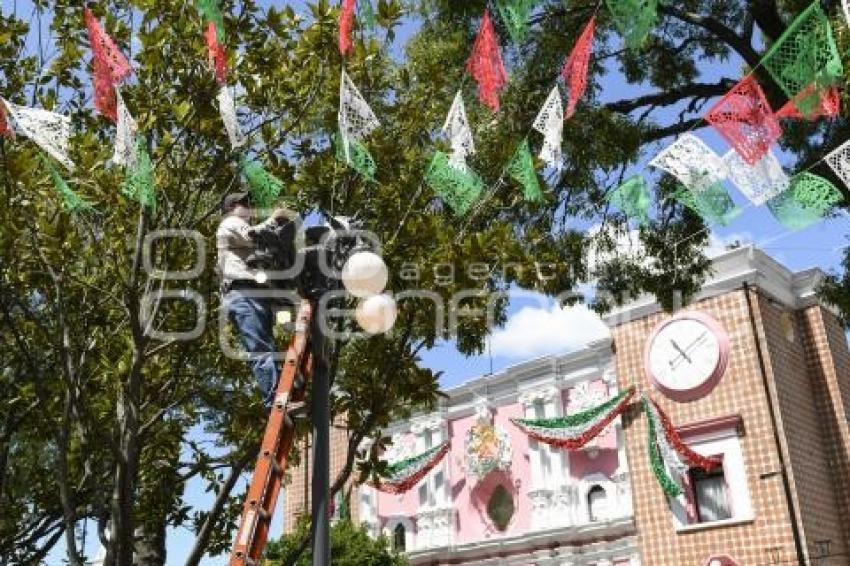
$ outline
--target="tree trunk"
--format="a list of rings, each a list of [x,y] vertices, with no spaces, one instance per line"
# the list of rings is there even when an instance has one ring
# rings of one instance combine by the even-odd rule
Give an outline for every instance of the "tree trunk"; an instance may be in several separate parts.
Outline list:
[[[126,295],[126,306],[133,338],[132,364],[128,374],[119,391],[116,410],[118,422],[118,450],[111,508],[112,539],[111,544],[115,566],[133,566],[135,526],[134,521],[134,509],[140,450],[140,413],[143,368],[146,360],[145,351],[146,342],[144,324],[141,318],[140,305],[139,277],[143,244],[148,222],[148,210],[143,207],[138,220],[132,269]]]
[[[133,562],[133,566],[165,566],[166,562],[166,526],[164,521],[161,525],[154,529],[142,527],[137,527],[135,535],[135,552]]]
[[[197,566],[204,555],[214,528],[219,520],[232,491],[245,467],[256,457],[259,451],[259,447],[247,451],[244,457],[235,463],[221,489],[218,493],[214,504],[198,532],[191,552],[186,561],[186,566]]]

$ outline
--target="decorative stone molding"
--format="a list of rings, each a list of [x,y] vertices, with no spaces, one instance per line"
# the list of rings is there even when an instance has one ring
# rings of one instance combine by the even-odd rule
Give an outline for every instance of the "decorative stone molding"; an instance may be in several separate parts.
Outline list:
[[[603,374],[602,378],[604,382],[610,386],[614,386],[617,384],[616,373],[615,369],[612,362],[606,369]]]
[[[557,398],[559,394],[559,390],[553,386],[549,386],[524,392],[519,395],[519,402],[525,407],[531,406],[540,401],[547,403],[551,402]]]
[[[414,439],[402,433],[397,433],[392,436],[392,443],[387,449],[384,457],[389,463],[393,463],[404,460],[416,455],[416,444]]]
[[[411,427],[410,429],[412,433],[417,435],[421,434],[427,430],[434,432],[441,432],[445,425],[444,420],[438,416],[430,416],[423,418],[419,418],[411,421]]]
[[[407,552],[417,549],[418,539],[414,525],[409,517],[397,515],[395,515],[388,518],[384,526],[383,531],[384,536],[392,542],[395,528],[400,524],[405,528],[405,548]]]
[[[416,515],[417,531],[417,550],[446,547],[452,543],[452,534],[454,530],[456,513],[454,508],[449,506],[421,509]]]
[[[554,523],[560,526],[566,526],[578,523],[580,510],[578,488],[576,485],[562,485],[555,494],[554,507]]]

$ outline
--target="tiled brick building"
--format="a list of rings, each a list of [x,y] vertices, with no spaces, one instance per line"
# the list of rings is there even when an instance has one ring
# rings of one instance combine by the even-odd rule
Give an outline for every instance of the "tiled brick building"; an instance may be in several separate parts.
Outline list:
[[[423,426],[453,445],[449,458],[406,497],[385,497],[365,488],[351,507],[373,531],[395,535],[402,524],[402,543],[414,564],[496,564],[578,566],[642,565],[703,566],[789,564],[850,565],[850,427],[850,357],[844,330],[835,314],[819,303],[815,292],[823,276],[817,269],[794,274],[758,250],[743,247],[715,258],[712,275],[698,296],[672,318],[694,314],[712,319],[727,355],[716,380],[704,382],[679,396],[666,390],[661,379],[650,377],[655,333],[672,319],[650,298],[636,300],[606,317],[613,340],[590,345],[586,350],[535,360],[448,391],[449,399],[440,412],[417,417],[387,432],[403,439],[410,435],[419,449]],[[669,416],[686,443],[699,454],[722,458],[720,469],[708,474],[692,468],[683,478],[683,496],[667,497],[654,477],[647,451],[647,421],[637,402],[616,426],[611,452],[547,453],[534,443],[524,443],[505,416],[569,414],[572,391],[583,379],[594,387],[604,382],[610,393],[632,386],[652,397]],[[507,482],[517,513],[501,533],[489,528],[486,513],[475,514],[466,491],[478,489],[483,502],[499,481],[497,474],[476,483],[463,475],[463,443],[474,398],[491,408],[492,419],[510,435],[513,448],[512,478]],[[303,502],[303,471],[293,470],[294,481],[287,490],[287,524]],[[599,493],[608,499],[600,514],[593,510]],[[340,465],[341,448],[336,448],[335,468]],[[337,431],[336,442],[344,442],[345,432]],[[550,472],[541,475],[544,458]]]
[[[740,452],[740,462],[723,463],[731,517],[719,521],[679,520],[673,516],[676,502],[669,502],[654,480],[646,452],[646,420],[635,410],[625,417],[627,456],[632,470],[635,523],[644,565],[706,565],[712,555],[726,554],[742,565],[779,564],[850,564],[850,523],[847,519],[850,444],[847,417],[850,406],[850,361],[844,330],[835,315],[817,301],[816,290],[823,276],[817,269],[793,274],[758,250],[747,248],[725,254],[714,261],[714,276],[688,309],[706,313],[719,322],[730,338],[730,355],[727,369],[716,387],[705,397],[681,404],[654,392],[653,397],[666,410],[692,448],[716,451],[718,447]],[[621,387],[634,383],[648,392],[653,389],[645,371],[645,343],[653,328],[668,317],[650,300],[632,304],[608,317],[617,350],[617,374]],[[736,495],[750,501],[734,501]],[[742,465],[739,476],[733,468]]]
[[[290,480],[285,487],[284,498],[284,534],[290,533],[296,528],[299,518],[306,513],[310,514],[311,504],[309,485],[311,475],[313,470],[310,437],[298,445],[299,457],[298,465],[289,469]],[[344,419],[338,419],[331,428],[330,435],[330,480],[332,483],[345,464],[349,434],[346,428]],[[341,510],[341,506],[343,493],[339,493],[334,503],[333,510],[336,514]],[[353,481],[349,481],[349,485],[343,494],[347,496],[350,490],[352,496],[352,500],[356,502],[356,495],[352,486]],[[357,506],[352,504],[349,508],[352,519],[357,520]]]

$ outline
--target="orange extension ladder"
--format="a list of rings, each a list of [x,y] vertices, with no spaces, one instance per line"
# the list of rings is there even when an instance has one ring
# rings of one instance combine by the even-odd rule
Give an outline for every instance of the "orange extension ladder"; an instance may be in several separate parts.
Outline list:
[[[267,542],[270,525],[288,463],[288,457],[295,438],[294,424],[288,413],[289,403],[303,401],[312,368],[312,356],[310,352],[309,337],[313,308],[310,301],[303,299],[297,314],[294,334],[289,345],[278,384],[275,398],[263,438],[257,462],[248,492],[230,559],[229,566],[259,566],[262,554]],[[293,388],[296,377],[300,372],[304,384],[293,395]]]

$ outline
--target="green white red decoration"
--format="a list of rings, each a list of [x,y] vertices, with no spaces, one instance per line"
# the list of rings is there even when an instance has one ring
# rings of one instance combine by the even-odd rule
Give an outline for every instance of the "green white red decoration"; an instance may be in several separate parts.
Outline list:
[[[641,227],[649,223],[650,192],[646,180],[640,175],[635,175],[626,180],[611,193],[608,197],[609,202],[616,206],[628,217],[632,219],[636,219]]]
[[[652,400],[644,395],[642,401],[648,424],[648,451],[652,470],[664,492],[671,497],[676,497],[682,493],[681,485],[684,474],[690,469],[695,467],[709,471],[721,465],[722,461],[715,457],[705,457],[697,453],[685,444],[676,430],[666,413]]]
[[[747,164],[740,154],[731,149],[723,158],[729,172],[729,180],[756,206],[761,206],[769,200],[787,189],[790,181],[778,160],[772,151],[768,151],[756,164]]]
[[[375,161],[365,146],[357,140],[350,139],[345,143],[341,134],[337,133],[334,138],[335,155],[336,159],[352,168],[365,178],[374,182],[377,169]],[[345,154],[347,149],[348,155]]]
[[[250,160],[243,156],[241,159],[241,170],[247,181],[251,191],[254,205],[258,208],[263,209],[271,208],[275,201],[279,196],[283,190],[283,182],[266,170],[259,162]]]
[[[229,88],[225,86],[220,89],[217,99],[220,114],[226,130],[232,148],[236,149],[244,145],[247,141],[241,131],[237,116],[235,103]]]
[[[725,165],[720,157],[701,140],[692,134],[686,133],[681,136],[650,161],[649,166],[661,169],[677,178],[684,186],[696,194],[709,186],[719,183],[725,179],[728,173]]]
[[[595,16],[589,21],[570,54],[563,67],[561,73],[569,92],[568,101],[564,118],[569,119],[574,115],[578,101],[583,96],[587,86],[587,77],[596,21]]]
[[[502,57],[497,35],[496,35],[490,15],[489,7],[484,14],[478,35],[473,46],[471,55],[467,62],[467,69],[478,83],[478,91],[481,102],[496,112],[500,110],[499,92],[508,84],[508,77]]]
[[[579,449],[596,437],[618,416],[626,409],[635,393],[634,387],[629,387],[607,401],[593,408],[563,417],[547,419],[512,419],[513,423],[530,437],[538,441],[554,446],[571,450]]]
[[[779,118],[798,120],[815,120],[822,117],[832,118],[838,116],[841,106],[841,94],[835,85],[825,87],[813,83],[789,101],[775,114]]]
[[[426,182],[458,216],[465,215],[479,199],[484,190],[483,183],[476,173],[470,168],[459,169],[452,164],[449,156],[442,152],[436,151],[426,175]]]
[[[763,58],[761,63],[791,100],[812,84],[816,84],[821,86],[830,85],[843,76],[843,67],[828,17],[823,11],[819,0],[815,0],[806,10],[802,12],[775,43]]]
[[[778,120],[771,109],[763,91],[753,75],[749,75],[743,79],[716,103],[704,117],[712,125],[742,157],[747,164],[754,165],[768,152],[770,148],[783,134]]]
[[[343,145],[343,153],[347,163],[351,162],[350,140],[362,140],[381,125],[378,119],[344,69],[343,68],[340,83],[340,104],[338,114],[338,123]]]
[[[345,57],[352,47],[352,42],[351,35],[353,24],[356,5],[356,0],[342,0],[340,9],[339,20],[339,52]]]
[[[682,204],[701,216],[707,223],[726,226],[741,213],[741,209],[737,207],[722,184],[718,182],[704,187],[698,192],[682,187],[674,195]]]
[[[426,476],[434,467],[438,465],[449,452],[450,444],[446,442],[425,452],[390,465],[388,469],[388,477],[372,484],[377,489],[386,493],[399,494],[407,492]]]
[[[812,173],[804,172],[791,178],[789,189],[768,201],[767,206],[776,219],[784,226],[790,230],[801,230],[823,219],[835,205],[841,202],[843,197],[838,189],[826,179]]]
[[[508,175],[523,187],[523,191],[524,199],[528,202],[542,202],[544,199],[537,173],[535,169],[533,157],[531,153],[527,139],[526,138],[518,147],[507,168]]]
[[[23,107],[0,98],[0,100],[5,106],[21,133],[35,143],[57,161],[61,163],[69,170],[74,170],[74,164],[68,155],[71,130],[71,121],[69,117],[42,109]]]
[[[156,208],[156,194],[155,175],[153,163],[148,153],[144,139],[140,136],[137,140],[135,154],[135,161],[128,167],[121,191],[127,197],[138,202],[144,207],[154,209]]]
[[[83,199],[72,190],[51,162],[51,160],[43,154],[39,154],[39,156],[63,202],[63,206],[70,212],[78,212],[92,210],[92,205]]]
[[[528,21],[535,3],[538,0],[496,0],[496,6],[501,20],[507,29],[514,43],[521,43],[527,35],[528,31]]]
[[[563,164],[562,149],[564,123],[565,117],[560,87],[556,84],[551,91],[533,124],[533,128],[544,135],[542,148],[539,155],[540,159],[557,170],[561,169]]]
[[[624,40],[627,47],[634,49],[642,47],[651,30],[655,26],[657,19],[657,13],[659,0],[605,0],[613,21]]]
[[[112,39],[105,31],[91,10],[86,6],[84,12],[93,58],[94,104],[100,114],[115,122],[117,121],[115,87],[125,80],[132,72],[131,66]]]
[[[468,120],[462,96],[462,92],[458,91],[448,114],[442,130],[449,138],[452,151],[450,159],[450,163],[457,168],[462,169],[466,169],[466,157],[475,153],[475,149],[473,135]]]
[[[679,458],[689,467],[696,467],[701,468],[707,471],[711,471],[722,464],[722,459],[714,457],[706,457],[699,454],[694,451],[688,446],[684,442],[668,416],[654,400],[650,399],[649,400],[654,413],[659,419],[665,435],[665,444],[673,449]]]
[[[651,410],[649,400],[645,398],[643,400],[644,411],[647,419],[647,445],[650,464],[652,470],[659,484],[666,495],[675,498],[682,494],[681,486],[669,475],[664,463],[658,443],[658,437],[661,427],[660,423],[657,423]]]
[[[130,113],[121,95],[120,91],[116,87],[117,112],[117,121],[115,139],[115,145],[113,157],[113,163],[122,166],[128,166],[134,164],[136,157],[136,140],[139,128],[135,120]]]

